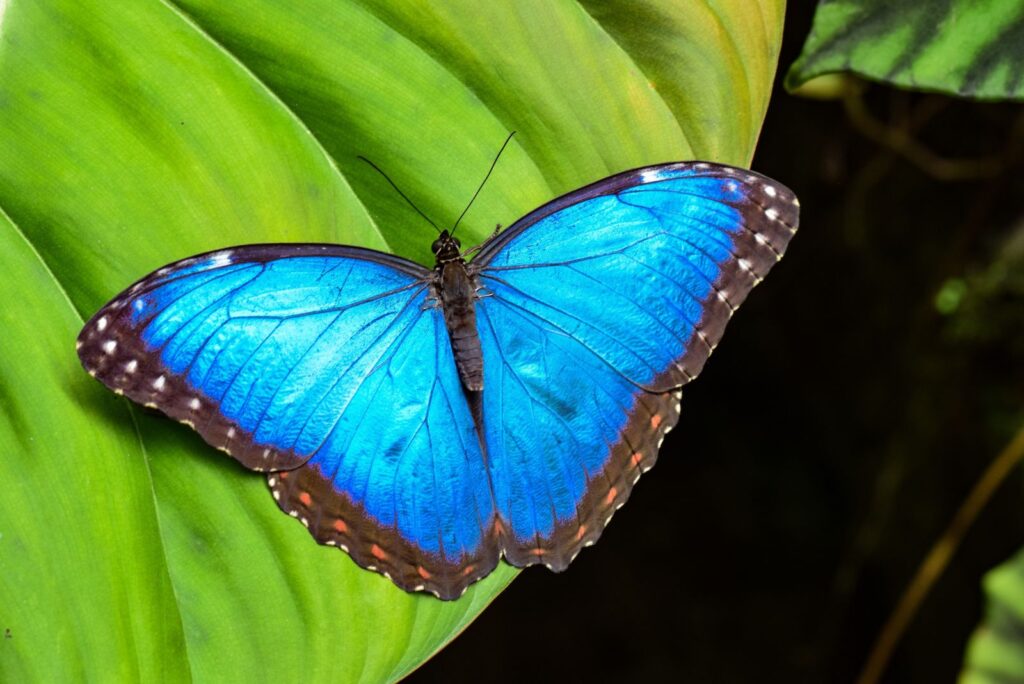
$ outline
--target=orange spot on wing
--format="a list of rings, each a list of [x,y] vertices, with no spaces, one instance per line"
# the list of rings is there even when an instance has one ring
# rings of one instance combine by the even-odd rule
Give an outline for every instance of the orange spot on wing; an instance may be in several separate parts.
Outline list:
[[[586,528],[587,529],[585,525],[581,525],[578,530],[577,534],[576,535],[576,539],[577,541],[581,540],[584,536],[586,532]]]
[[[616,497],[617,493],[617,489],[615,487],[611,487],[606,497],[605,502],[606,505],[612,503]]]
[[[473,573],[475,569],[475,565],[468,565],[462,572],[463,576],[468,576]]]
[[[417,566],[417,572],[424,580],[428,580],[432,577],[431,573],[426,570],[423,566]]]
[[[379,560],[383,560],[387,558],[387,553],[376,544],[372,544],[370,551],[373,556]]]
[[[650,421],[651,427],[656,430],[661,424],[664,418],[659,414],[655,414]]]
[[[307,492],[301,492],[298,497],[300,502],[305,506],[308,507],[311,505],[312,501],[310,494]]]
[[[493,527],[494,532],[496,535],[500,535],[504,533],[504,527],[502,521],[499,519],[495,519]]]
[[[634,466],[639,466],[643,459],[642,453],[638,452],[633,452],[631,459]]]
[[[286,471],[282,471],[278,473],[279,478],[283,480],[288,478],[290,474]]]
[[[336,519],[333,524],[334,529],[338,532],[344,534],[348,532],[347,524],[341,519]]]
[[[537,556],[541,556],[546,552],[544,549],[540,548],[534,548],[529,551],[530,554]]]

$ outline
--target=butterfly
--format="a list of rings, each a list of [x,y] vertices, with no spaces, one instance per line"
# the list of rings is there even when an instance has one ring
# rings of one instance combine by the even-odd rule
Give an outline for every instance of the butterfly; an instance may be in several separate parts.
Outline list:
[[[504,560],[518,567],[540,564],[559,572],[598,538],[642,474],[654,465],[662,440],[679,419],[681,387],[698,375],[734,311],[781,257],[797,227],[799,206],[791,190],[749,170],[702,162],[652,165],[611,176],[542,205],[472,250],[463,251],[455,235],[444,230],[433,243],[434,269],[376,250],[329,244],[269,244],[238,246],[188,258],[158,269],[121,293],[86,322],[76,344],[84,368],[112,390],[178,420],[251,470],[264,472],[278,507],[300,520],[319,543],[340,547],[360,566],[385,575],[401,588],[453,600]]]

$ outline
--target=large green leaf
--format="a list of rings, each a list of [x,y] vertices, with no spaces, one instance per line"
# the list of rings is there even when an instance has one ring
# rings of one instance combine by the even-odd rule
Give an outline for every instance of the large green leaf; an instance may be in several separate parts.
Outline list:
[[[902,87],[937,91],[985,99],[1024,99],[1024,3],[1019,0],[916,0],[912,2],[894,2],[890,0],[820,0],[809,36],[798,59],[791,67],[786,78],[786,87],[793,88],[821,74],[847,71]]]
[[[994,684],[1024,681],[1024,550],[1014,557],[986,575],[984,582],[987,599],[986,617],[983,623],[975,632],[968,644],[965,661],[965,668],[960,680],[962,684]]]
[[[301,526],[278,512],[261,476],[242,470],[181,426],[136,410],[104,390],[76,366],[73,341],[81,320],[133,279],[173,259],[229,244],[266,241],[334,241],[366,245],[425,260],[433,233],[356,155],[376,160],[439,224],[453,222],[509,129],[519,134],[467,219],[466,239],[480,238],[557,193],[634,165],[698,156],[741,164],[749,161],[767,102],[780,39],[782,0],[668,3],[474,2],[412,3],[304,0],[283,5],[272,0],[129,2],[7,0],[0,3],[0,234],[0,477],[0,631],[0,680],[385,680],[409,671],[464,627],[515,575],[505,565],[455,603],[405,594],[383,577],[358,569],[342,552],[315,544]]]

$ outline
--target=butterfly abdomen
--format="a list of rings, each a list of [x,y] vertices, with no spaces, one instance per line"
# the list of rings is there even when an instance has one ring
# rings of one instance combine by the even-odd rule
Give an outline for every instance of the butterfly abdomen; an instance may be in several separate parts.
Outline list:
[[[437,287],[454,356],[462,384],[468,391],[481,391],[483,387],[483,363],[482,350],[477,328],[475,311],[476,287],[462,259],[441,264]]]

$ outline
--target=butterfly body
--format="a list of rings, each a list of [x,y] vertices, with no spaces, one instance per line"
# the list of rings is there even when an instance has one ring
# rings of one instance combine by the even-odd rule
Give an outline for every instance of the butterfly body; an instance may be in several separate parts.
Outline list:
[[[455,359],[463,385],[469,391],[478,392],[483,389],[483,362],[482,351],[476,323],[475,304],[480,288],[478,277],[470,271],[460,251],[460,243],[444,230],[432,246],[437,262],[434,271],[433,298],[442,308]]]
[[[79,335],[78,352],[85,368],[110,388],[187,424],[249,469],[264,471],[277,505],[303,523],[318,542],[343,548],[359,565],[385,575],[402,588],[454,599],[504,559],[517,566],[540,564],[562,571],[583,547],[594,543],[641,475],[653,465],[663,438],[679,419],[680,388],[699,372],[735,309],[781,256],[796,229],[798,210],[794,194],[774,181],[746,170],[697,161],[647,167],[618,174],[558,198],[532,212],[481,245],[470,262],[448,232],[435,241],[433,270],[382,252],[338,245],[248,245],[179,260],[143,278],[97,312]]]

